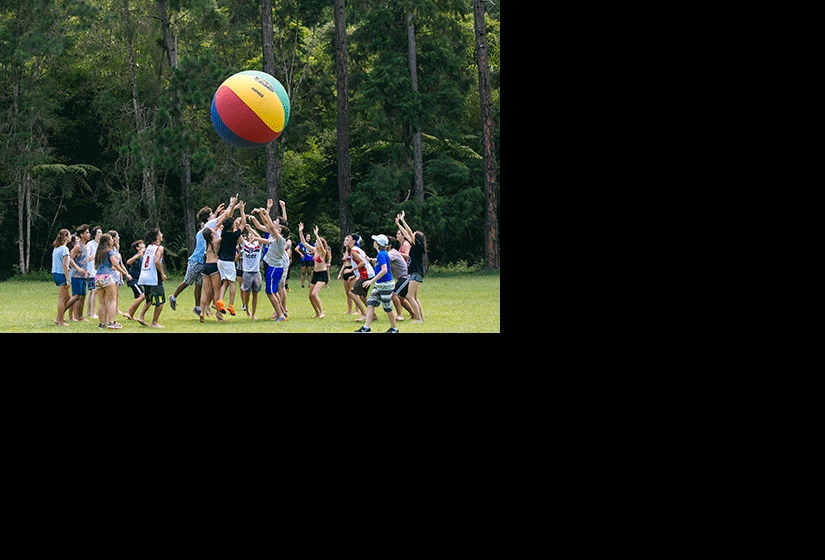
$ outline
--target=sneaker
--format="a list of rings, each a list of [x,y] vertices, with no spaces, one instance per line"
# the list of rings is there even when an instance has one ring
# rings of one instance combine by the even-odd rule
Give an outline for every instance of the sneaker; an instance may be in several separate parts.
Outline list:
[[[282,316],[281,316],[277,318],[276,317],[275,322],[281,322],[286,320],[286,317]]]
[[[371,333],[371,329],[367,327],[363,326],[361,328],[353,332],[358,333]]]
[[[217,308],[222,314],[226,314],[225,303],[222,299],[220,299],[215,302],[216,309]]]
[[[399,330],[396,328],[391,328],[387,330],[386,333],[399,333]]]
[[[106,328],[106,326],[104,324],[100,323],[99,322],[98,329],[102,329],[101,330]]]
[[[122,329],[122,325],[116,322],[112,322],[108,324],[107,328],[110,329]]]
[[[201,310],[200,306],[197,306],[193,308],[193,313],[194,313],[199,316],[200,316],[201,312]]]
[[[176,299],[174,295],[173,295],[169,297],[170,301],[171,308],[173,311],[176,310]]]
[[[236,315],[234,307],[234,305],[230,304],[228,308],[229,310],[230,315],[234,316]]]

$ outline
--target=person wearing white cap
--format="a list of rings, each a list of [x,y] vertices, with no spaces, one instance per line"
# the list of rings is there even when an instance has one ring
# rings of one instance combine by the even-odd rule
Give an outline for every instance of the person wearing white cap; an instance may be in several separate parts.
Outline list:
[[[375,248],[378,252],[376,263],[376,272],[374,277],[364,282],[363,287],[368,288],[371,283],[375,285],[367,300],[367,318],[364,326],[354,332],[371,333],[370,326],[375,314],[375,307],[381,304],[389,319],[391,326],[387,333],[398,333],[394,311],[392,304],[392,293],[395,287],[390,268],[390,258],[386,250],[388,243],[388,239],[384,234],[372,236]]]

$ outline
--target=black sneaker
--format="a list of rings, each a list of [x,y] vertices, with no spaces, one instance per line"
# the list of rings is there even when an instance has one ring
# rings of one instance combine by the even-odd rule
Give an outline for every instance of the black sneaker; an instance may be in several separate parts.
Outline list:
[[[391,328],[387,330],[386,333],[399,333],[399,330],[396,328]]]
[[[358,333],[371,333],[371,329],[367,327],[363,326],[361,328],[353,332]]]

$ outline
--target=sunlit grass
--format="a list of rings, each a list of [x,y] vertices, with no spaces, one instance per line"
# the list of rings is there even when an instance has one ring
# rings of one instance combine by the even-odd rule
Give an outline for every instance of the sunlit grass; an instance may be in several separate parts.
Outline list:
[[[356,330],[361,324],[354,322],[355,315],[343,315],[347,307],[342,283],[335,281],[337,271],[331,275],[332,284],[320,294],[326,318],[315,319],[307,294],[309,288],[300,288],[300,276],[292,275],[287,302],[289,317],[286,322],[276,323],[267,319],[273,310],[263,291],[259,293],[257,321],[248,318],[241,308],[240,290],[235,297],[236,316],[225,315],[226,321],[220,324],[213,316],[202,325],[192,310],[194,305],[193,288],[189,287],[178,298],[177,312],[172,310],[167,300],[181,280],[179,276],[169,278],[165,284],[167,301],[159,320],[165,329],[151,329],[119,317],[123,330],[106,332],[154,332],[205,333],[209,332],[260,333],[293,332],[347,333]],[[401,333],[432,332],[500,332],[500,274],[466,273],[446,276],[428,275],[420,288],[420,299],[424,309],[425,323],[413,325],[405,311],[406,320],[398,323]],[[53,324],[57,303],[57,289],[52,282],[37,281],[27,282],[14,281],[0,283],[0,332],[99,332],[97,320],[75,323],[63,328]],[[119,309],[124,312],[133,300],[131,289],[123,285],[119,293]],[[379,308],[379,320],[372,325],[373,333],[382,333],[390,327],[385,313]],[[152,309],[145,315],[151,323]]]

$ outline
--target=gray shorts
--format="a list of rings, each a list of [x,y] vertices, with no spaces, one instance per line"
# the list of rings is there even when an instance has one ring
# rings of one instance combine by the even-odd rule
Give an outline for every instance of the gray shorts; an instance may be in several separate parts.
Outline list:
[[[367,300],[367,306],[377,307],[380,303],[387,313],[393,311],[392,304],[392,294],[395,287],[395,282],[391,280],[388,282],[376,283]]]
[[[241,291],[248,292],[260,292],[262,285],[262,280],[260,272],[243,272],[243,279],[241,289]]]
[[[202,272],[205,264],[191,260],[187,260],[187,268],[184,279],[184,282],[188,285],[196,284],[197,285],[202,285]]]

